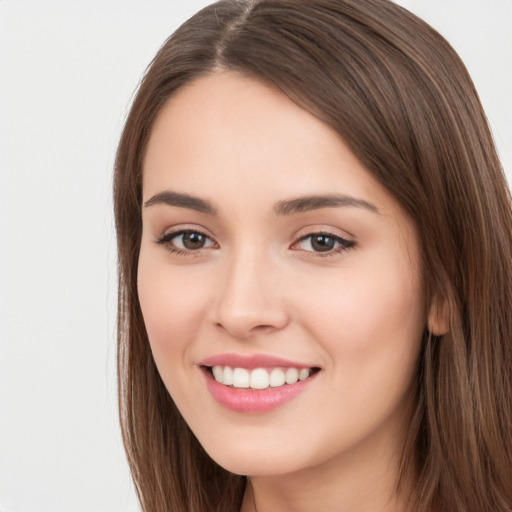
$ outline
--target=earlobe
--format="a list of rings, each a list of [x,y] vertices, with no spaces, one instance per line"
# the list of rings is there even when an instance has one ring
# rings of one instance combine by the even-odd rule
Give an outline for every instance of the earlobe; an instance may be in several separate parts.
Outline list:
[[[449,330],[449,312],[448,301],[446,298],[436,294],[433,298],[428,313],[427,325],[429,332],[436,336],[441,336],[446,334]]]

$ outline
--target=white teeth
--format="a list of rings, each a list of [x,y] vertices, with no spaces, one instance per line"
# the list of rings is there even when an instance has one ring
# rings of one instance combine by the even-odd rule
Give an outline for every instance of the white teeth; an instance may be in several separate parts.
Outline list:
[[[304,380],[309,377],[310,373],[309,369],[305,368],[304,368],[300,370],[299,375],[299,380]]]
[[[248,388],[250,381],[250,375],[248,370],[243,368],[235,368],[233,371],[233,386],[236,388]]]
[[[289,385],[294,384],[300,380],[304,380],[309,377],[311,371],[307,368],[298,369],[296,368],[271,368],[273,369],[260,368],[249,370],[242,368],[232,368],[228,366],[215,365],[211,370],[216,381],[227,386],[232,386],[236,388],[248,388],[262,390],[271,387],[279,387],[287,384]]]
[[[250,387],[253,389],[265,389],[269,387],[269,375],[267,371],[263,368],[259,368],[251,371],[250,376]]]
[[[220,366],[217,365],[212,368],[212,372],[214,377],[217,382],[224,382],[224,369]]]
[[[285,376],[283,370],[279,368],[275,368],[271,371],[270,376],[269,383],[271,387],[279,387],[284,385],[285,383]]]
[[[231,367],[226,366],[225,368],[224,366],[224,371],[223,380],[218,382],[220,382],[226,385],[233,385],[233,371]]]
[[[285,375],[285,379],[287,384],[293,384],[297,382],[299,377],[299,371],[295,368],[288,368]]]

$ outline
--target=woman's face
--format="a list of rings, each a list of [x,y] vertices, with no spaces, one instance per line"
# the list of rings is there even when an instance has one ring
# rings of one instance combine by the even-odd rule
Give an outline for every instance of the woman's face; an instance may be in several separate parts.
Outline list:
[[[253,475],[281,474],[369,459],[386,463],[398,454],[405,433],[421,337],[427,320],[418,241],[414,225],[390,194],[373,179],[334,131],[275,90],[253,80],[228,72],[203,77],[182,89],[167,102],[153,128],[143,167],[143,231],[138,271],[138,286],[140,302],[154,358],[164,383],[189,426],[212,458],[231,472]]]

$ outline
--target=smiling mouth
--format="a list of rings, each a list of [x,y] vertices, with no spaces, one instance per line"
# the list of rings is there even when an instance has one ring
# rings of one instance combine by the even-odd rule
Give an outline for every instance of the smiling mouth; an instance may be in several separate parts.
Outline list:
[[[264,390],[270,388],[276,388],[293,385],[300,381],[304,381],[321,369],[316,367],[308,368],[280,367],[247,369],[247,368],[217,365],[202,367],[219,383],[232,388],[251,390]]]

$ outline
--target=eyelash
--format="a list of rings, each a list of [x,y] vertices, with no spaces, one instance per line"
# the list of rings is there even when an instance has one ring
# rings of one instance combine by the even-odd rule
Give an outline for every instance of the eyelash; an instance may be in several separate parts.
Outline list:
[[[179,256],[194,256],[198,253],[205,248],[200,248],[196,250],[190,250],[182,249],[171,244],[174,239],[182,235],[190,234],[194,234],[202,236],[209,240],[212,240],[209,236],[205,234],[200,231],[188,229],[184,229],[177,231],[166,233],[157,239],[156,243],[163,246],[170,252]]]
[[[349,250],[357,244],[353,241],[348,240],[338,235],[329,232],[323,231],[317,231],[319,232],[308,233],[307,235],[300,237],[297,241],[292,244],[292,247],[304,241],[314,237],[321,237],[319,236],[327,237],[333,240],[335,244],[339,245],[331,250],[330,250],[323,253],[318,251],[310,251],[304,250],[305,254],[309,257],[327,257],[339,254]]]
[[[355,242],[329,232],[323,231],[309,233],[301,237],[290,246],[292,247],[306,240],[315,236],[323,236],[332,239],[338,246],[331,250],[325,252],[304,250],[303,252],[309,257],[329,257],[347,251],[356,246]],[[155,243],[163,246],[170,252],[179,256],[184,256],[188,257],[197,255],[204,247],[199,248],[195,250],[191,249],[186,250],[172,245],[172,241],[177,237],[188,234],[194,234],[202,236],[211,241],[213,240],[207,235],[197,230],[184,229],[172,232],[166,233],[157,239]]]

